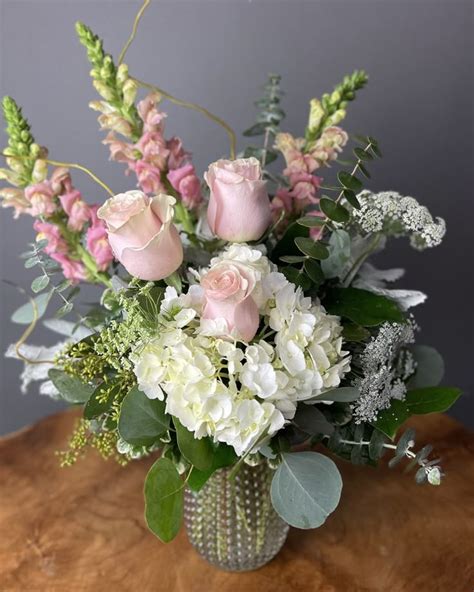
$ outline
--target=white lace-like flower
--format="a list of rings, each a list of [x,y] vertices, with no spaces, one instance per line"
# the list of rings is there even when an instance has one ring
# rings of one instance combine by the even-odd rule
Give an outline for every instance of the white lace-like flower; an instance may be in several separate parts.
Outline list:
[[[357,196],[362,208],[358,210],[354,208],[352,212],[354,221],[364,233],[375,233],[380,232],[394,237],[409,236],[411,246],[419,250],[439,245],[446,232],[446,225],[444,220],[438,217],[434,220],[428,209],[420,204],[412,197],[403,197],[398,192],[388,191],[375,194],[369,191],[363,191]]]

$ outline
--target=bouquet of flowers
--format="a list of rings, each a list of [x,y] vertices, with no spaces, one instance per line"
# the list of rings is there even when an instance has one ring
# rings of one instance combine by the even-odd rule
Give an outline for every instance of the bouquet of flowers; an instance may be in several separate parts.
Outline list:
[[[358,464],[376,465],[386,452],[391,454],[390,467],[407,458],[418,482],[439,485],[442,475],[439,459],[430,460],[431,446],[416,447],[414,430],[402,428],[408,417],[447,409],[460,395],[459,389],[438,386],[443,374],[442,357],[431,347],[414,344],[418,328],[411,310],[427,298],[422,292],[391,287],[404,274],[402,269],[378,269],[369,260],[395,238],[407,238],[418,251],[440,245],[446,225],[413,198],[392,191],[374,192],[363,187],[372,161],[382,156],[378,142],[370,136],[351,138],[340,126],[350,102],[368,81],[362,70],[345,77],[332,92],[311,100],[307,126],[299,138],[282,130],[280,76],[271,75],[258,102],[258,120],[243,135],[263,138],[236,155],[235,134],[226,123],[206,110],[133,77],[123,60],[133,34],[117,61],[104,51],[101,39],[80,22],[76,33],[87,51],[93,84],[101,99],[93,102],[111,159],[125,165],[129,190],[117,194],[84,166],[51,160],[46,148],[37,143],[21,110],[11,97],[2,99],[9,141],[3,152],[7,165],[0,173],[10,186],[1,188],[2,206],[13,208],[14,216],[32,216],[36,239],[25,256],[25,267],[39,269],[27,301],[12,317],[28,328],[6,355],[24,360],[23,389],[33,380],[41,381],[39,392],[84,408],[67,449],[59,453],[62,466],[72,465],[90,447],[122,464],[151,455],[155,460],[145,480],[146,519],[149,527],[163,542],[175,538],[185,511],[190,541],[215,564],[236,569],[254,567],[268,561],[282,545],[289,525],[303,529],[319,527],[338,504],[343,483],[333,455]],[[210,164],[202,183],[180,138],[166,136],[162,104],[166,99],[199,111],[224,128],[230,139],[230,155]],[[39,347],[26,343],[35,325],[57,303],[60,307],[46,325],[63,336],[57,347]],[[100,204],[89,204],[71,179],[73,169],[88,173],[110,197]],[[102,290],[98,304],[86,308],[76,300],[82,284],[94,284]],[[236,557],[230,548],[236,532],[245,549]],[[354,143],[348,162],[339,157],[350,141]],[[144,88],[149,93],[137,101],[137,93]]]

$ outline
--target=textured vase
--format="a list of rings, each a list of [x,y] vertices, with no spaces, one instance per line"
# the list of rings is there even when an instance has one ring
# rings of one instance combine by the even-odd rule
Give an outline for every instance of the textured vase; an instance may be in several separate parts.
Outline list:
[[[202,557],[218,568],[231,571],[244,571],[257,569],[270,561],[279,552],[285,541],[290,527],[277,515],[272,506],[270,496],[270,488],[273,472],[265,463],[256,466],[243,465],[233,480],[229,479],[230,469],[222,469],[213,474],[201,490],[196,493],[187,489],[185,493],[185,525],[189,540]]]

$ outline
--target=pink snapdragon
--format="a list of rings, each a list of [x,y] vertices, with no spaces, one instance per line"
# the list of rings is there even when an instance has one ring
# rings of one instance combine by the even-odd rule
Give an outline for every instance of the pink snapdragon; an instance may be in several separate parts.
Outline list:
[[[0,197],[4,199],[1,200],[1,206],[5,208],[7,207],[11,207],[15,210],[13,216],[16,220],[22,213],[27,213],[30,206],[30,202],[26,199],[24,190],[14,187],[5,187],[0,190]]]
[[[177,169],[172,170],[168,173],[167,177],[174,189],[181,194],[182,201],[188,209],[194,209],[200,205],[202,201],[201,185],[200,181],[195,172],[194,166],[191,164],[187,164]]]
[[[89,227],[86,234],[86,243],[88,251],[95,259],[99,271],[105,271],[113,260],[114,258],[107,236],[107,232],[105,227],[102,223]]]
[[[64,254],[68,252],[68,246],[61,234],[59,227],[53,224],[47,222],[43,222],[37,218],[34,223],[33,227],[37,234],[36,240],[47,240],[48,243],[44,249],[45,253],[51,256],[55,253]]]
[[[161,181],[161,171],[153,165],[144,160],[139,160],[133,165],[133,169],[137,177],[140,188],[146,193],[156,194],[166,191]]]
[[[82,230],[85,224],[90,218],[89,206],[84,201],[81,194],[78,190],[72,189],[71,191],[60,196],[59,199],[64,210],[68,217],[68,229],[78,232]]]
[[[179,168],[186,162],[190,160],[191,154],[184,149],[182,142],[180,138],[174,136],[167,141],[167,147],[169,151],[168,164],[169,170],[173,170]]]
[[[75,283],[82,281],[87,280],[87,273],[84,264],[80,261],[75,260],[71,259],[68,255],[61,253],[53,253],[49,256],[61,265],[62,271],[65,278]]]
[[[52,215],[57,210],[57,204],[54,192],[49,181],[42,181],[42,182],[28,186],[25,190],[25,197],[29,204],[28,212],[33,216],[42,216],[47,217]]]

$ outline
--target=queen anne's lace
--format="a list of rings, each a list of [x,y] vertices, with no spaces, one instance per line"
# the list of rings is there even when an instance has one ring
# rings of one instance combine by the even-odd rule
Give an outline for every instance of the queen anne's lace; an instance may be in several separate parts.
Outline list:
[[[363,232],[368,234],[380,232],[388,236],[410,236],[410,245],[419,250],[440,245],[446,231],[445,221],[439,217],[434,220],[428,209],[420,204],[412,197],[403,197],[398,192],[388,191],[375,194],[369,191],[363,191],[357,196],[362,208],[358,210],[354,208],[352,213],[354,221]]]
[[[283,427],[285,420],[294,417],[297,402],[338,386],[344,374],[349,370],[350,358],[342,348],[341,326],[338,318],[327,314],[320,304],[312,301],[278,272],[261,251],[244,245],[232,245],[211,262],[211,266],[229,258],[252,267],[259,278],[255,295],[263,322],[263,329],[250,344],[233,340],[226,340],[211,334],[209,324],[202,323],[200,317],[201,307],[200,286],[192,286],[187,294],[179,296],[173,288],[168,288],[161,306],[156,337],[137,347],[132,356],[139,387],[151,398],[166,399],[166,410],[199,438],[206,436],[231,445],[240,456],[266,436],[270,436]]]

